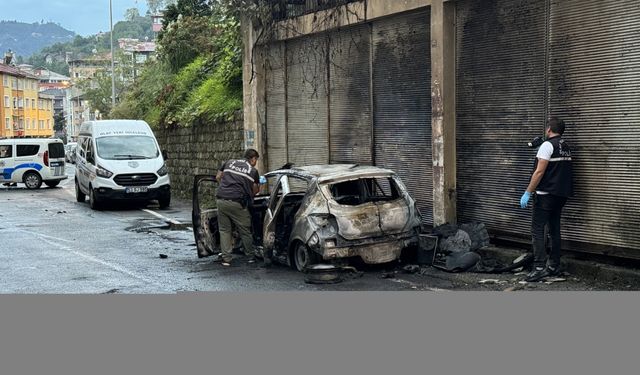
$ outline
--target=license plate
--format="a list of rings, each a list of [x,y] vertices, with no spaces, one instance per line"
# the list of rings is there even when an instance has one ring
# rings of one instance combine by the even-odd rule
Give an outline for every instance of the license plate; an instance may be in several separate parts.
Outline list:
[[[63,166],[59,166],[54,168],[54,176],[62,176],[64,173],[64,168]]]
[[[125,190],[126,193],[144,193],[148,192],[148,187],[127,187]]]

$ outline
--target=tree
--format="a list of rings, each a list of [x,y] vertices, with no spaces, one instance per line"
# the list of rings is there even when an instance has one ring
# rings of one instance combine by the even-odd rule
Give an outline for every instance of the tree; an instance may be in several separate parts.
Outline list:
[[[54,131],[58,132],[63,131],[66,129],[66,121],[65,116],[63,112],[58,112],[54,117],[54,125],[53,127]]]
[[[162,10],[169,5],[175,3],[175,0],[147,0],[147,4],[149,11],[151,14],[155,14]]]
[[[108,116],[112,108],[112,85],[111,76],[107,73],[105,74],[100,74],[95,77],[80,82],[79,87],[84,93],[83,95],[85,99],[89,101],[92,110],[97,110],[105,116]],[[120,98],[120,94],[123,90],[123,84],[118,78],[116,81],[116,99]],[[118,75],[119,71],[116,71],[116,75]]]
[[[139,12],[137,8],[130,8],[125,11],[125,19],[130,22],[134,22],[136,19],[140,17],[140,16]]]
[[[204,17],[185,17],[168,28],[164,33],[164,37],[159,42],[159,50],[161,58],[167,62],[171,68],[172,72],[176,73],[181,69],[193,61],[200,55],[206,55],[215,53],[216,49],[216,37],[221,33],[216,24],[210,18]]]

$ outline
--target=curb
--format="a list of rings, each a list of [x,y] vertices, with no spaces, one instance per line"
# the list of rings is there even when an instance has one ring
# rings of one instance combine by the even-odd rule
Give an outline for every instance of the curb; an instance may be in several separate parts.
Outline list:
[[[604,264],[591,261],[587,261],[575,259],[568,255],[563,255],[561,262],[564,270],[586,281],[611,283],[621,285],[640,285],[640,270]],[[519,256],[523,254],[523,251],[510,248],[499,248],[492,246],[477,251],[483,256],[494,258],[504,263],[510,263]]]

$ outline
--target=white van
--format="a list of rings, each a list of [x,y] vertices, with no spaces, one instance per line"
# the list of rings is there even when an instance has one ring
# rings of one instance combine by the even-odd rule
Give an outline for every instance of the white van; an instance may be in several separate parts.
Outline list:
[[[65,157],[64,144],[60,139],[50,138],[22,138],[18,139],[0,139],[0,183],[8,184],[17,183],[24,183],[28,189],[39,189],[43,182],[50,187],[54,187],[67,177],[65,173]]]
[[[168,208],[171,198],[170,181],[165,161],[153,132],[146,122],[134,120],[104,120],[86,122],[81,125],[77,142],[75,187],[77,202],[84,202],[87,195],[92,209],[99,209],[103,203],[112,200],[158,200],[160,208]]]

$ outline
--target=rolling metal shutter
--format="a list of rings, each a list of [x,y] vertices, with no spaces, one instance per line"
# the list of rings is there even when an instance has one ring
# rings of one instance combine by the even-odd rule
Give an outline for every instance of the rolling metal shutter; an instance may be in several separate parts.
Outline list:
[[[373,78],[374,100],[374,149],[375,165],[395,170],[405,183],[411,194],[415,199],[426,224],[433,224],[433,196],[432,177],[430,71],[430,14],[426,11],[387,18],[373,23]]]
[[[575,196],[567,206],[563,215],[563,239],[602,246],[582,246],[581,250],[636,258],[640,257],[640,161],[640,24],[640,3],[636,0],[553,0],[551,5],[550,58],[550,113],[564,119],[568,125],[565,137],[573,148]]]
[[[275,170],[284,165],[287,161],[286,112],[286,96],[285,84],[286,80],[285,61],[285,47],[284,43],[278,43],[269,45],[266,62],[266,126],[267,166],[268,170]]]
[[[331,163],[354,163],[364,165],[372,165],[372,127],[370,77],[371,30],[369,25],[353,27],[330,34],[329,64],[330,74],[330,157]]]
[[[531,211],[519,208],[519,200],[529,181],[536,152],[527,148],[526,143],[533,137],[542,135],[545,121],[546,1],[517,0],[457,1],[457,104],[457,206],[459,222],[479,221],[485,223],[493,233],[504,233],[524,238],[530,235]]]
[[[300,166],[305,165],[325,164],[329,163],[328,98],[328,75],[327,70],[328,44],[327,35],[313,35],[287,42],[287,107],[288,161]]]

